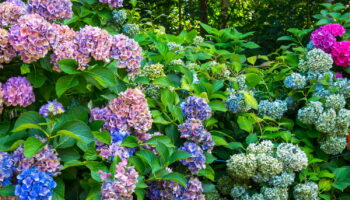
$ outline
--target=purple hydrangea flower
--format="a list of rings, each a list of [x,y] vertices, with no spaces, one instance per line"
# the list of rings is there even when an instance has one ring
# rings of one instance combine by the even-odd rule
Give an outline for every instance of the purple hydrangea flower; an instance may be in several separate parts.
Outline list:
[[[193,96],[189,96],[191,97],[188,97],[187,101],[182,103],[181,106],[181,108],[186,119],[195,118],[193,119],[198,119],[203,121],[208,119],[211,117],[211,113],[212,111],[210,107],[206,101],[202,98]]]
[[[16,24],[19,18],[27,13],[25,7],[21,5],[8,1],[6,1],[0,4],[0,27],[8,27],[13,25]]]
[[[3,86],[0,82],[0,114],[2,114],[4,101],[3,99],[4,93],[3,89],[2,88]]]
[[[116,173],[113,180],[108,180],[104,182],[101,188],[101,192],[100,194],[103,200],[128,200],[133,199],[133,194],[137,184],[139,175],[133,166],[127,167],[127,161],[123,160],[116,165]]]
[[[118,68],[126,68],[129,75],[134,75],[140,72],[140,67],[142,59],[142,49],[136,41],[127,37],[127,36],[121,34],[113,36],[112,42],[112,46],[110,54],[111,57],[119,62]]]
[[[179,150],[183,150],[193,155],[191,157],[181,160],[180,160],[183,165],[187,165],[192,174],[196,174],[200,171],[199,170],[203,169],[206,167],[205,162],[206,161],[205,156],[203,151],[199,146],[194,143],[190,142],[185,142],[184,145],[179,148]]]
[[[185,138],[194,142],[199,145],[201,145],[202,149],[206,151],[211,152],[215,144],[214,143],[211,134],[207,131],[205,129],[203,125],[201,120],[195,119],[189,119],[185,121],[185,123],[179,125],[179,130],[181,133],[181,138]]]
[[[96,150],[99,154],[101,156],[111,161],[113,160],[115,156],[119,156],[122,159],[127,159],[134,154],[134,149],[129,148],[120,146],[121,145],[116,143],[109,145],[105,144],[99,141],[96,141]]]
[[[202,183],[196,178],[192,177],[188,180],[187,185],[187,187],[184,192],[183,195],[184,198],[188,200],[205,200],[205,197],[203,193]]]
[[[1,29],[0,27],[0,65],[3,63],[7,63],[11,62],[11,60],[17,56],[16,52],[12,46],[11,46],[9,42],[8,31],[5,29]],[[0,68],[2,68],[1,66]]]
[[[76,37],[77,33],[67,25],[63,25],[54,23],[51,25],[52,35],[54,36],[50,37],[50,41],[49,41],[52,48],[54,51],[60,45],[63,43],[71,41]]]
[[[90,112],[90,121],[96,120],[100,120],[105,122],[102,128],[104,130],[110,131],[114,129],[116,129],[124,132],[128,132],[128,126],[126,122],[126,120],[124,120],[113,113],[108,107],[103,107],[105,108],[93,108]]]
[[[53,36],[52,26],[45,19],[40,16],[36,14],[23,15],[19,20],[17,24],[13,25],[10,30],[9,41],[12,46],[19,54],[23,62],[30,63],[38,60],[46,55],[50,49],[50,41],[54,35]]]
[[[4,101],[5,105],[10,106],[17,106],[26,107],[32,104],[35,100],[35,98],[32,86],[28,80],[24,77],[12,77],[7,80],[7,81],[3,86],[4,97]]]
[[[64,113],[65,111],[62,104],[57,102],[56,100],[52,101],[48,101],[48,104],[43,105],[40,109],[39,112],[43,117],[52,117],[56,115]]]
[[[320,28],[320,29],[315,30],[311,35],[311,40],[314,46],[317,48],[321,49],[327,53],[330,53],[334,44],[336,43],[336,38],[330,33]]]
[[[16,171],[20,172],[30,168],[34,168],[40,171],[45,172],[53,176],[59,175],[62,168],[62,166],[60,163],[60,157],[59,159],[58,154],[56,151],[53,147],[49,145],[45,145],[44,148],[32,157],[28,159],[24,155],[24,150],[23,146],[18,147],[14,152],[13,154],[13,158],[15,162]]]
[[[54,180],[49,174],[33,169],[27,169],[17,176],[18,183],[16,186],[15,191],[15,195],[19,197],[17,198],[20,200],[26,200],[30,199],[39,200],[49,200],[51,199],[53,194],[53,190],[56,186],[56,182]]]
[[[116,8],[124,7],[123,6],[123,0],[99,0],[99,2],[106,3],[108,3],[111,7]]]
[[[0,152],[0,188],[4,186],[9,185],[11,184],[11,180],[14,173],[14,161],[12,155],[11,155],[6,152]]]
[[[68,19],[72,17],[73,13],[72,8],[72,4],[70,0],[28,0],[28,4],[30,12],[38,14],[48,20],[59,20]]]

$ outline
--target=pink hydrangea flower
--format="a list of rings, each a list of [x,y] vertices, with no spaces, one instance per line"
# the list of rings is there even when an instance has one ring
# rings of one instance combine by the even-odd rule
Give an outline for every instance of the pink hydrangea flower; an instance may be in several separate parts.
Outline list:
[[[10,44],[8,35],[9,35],[7,30],[3,29],[0,28],[0,67],[2,63],[7,63],[11,62],[12,59],[16,57],[16,52]]]
[[[320,28],[316,30],[311,34],[311,40],[312,42],[315,47],[321,49],[327,53],[330,53],[334,44],[336,43],[336,39],[332,34],[327,31],[324,30]]]
[[[18,5],[12,2],[6,1],[0,4],[0,26],[2,27],[7,26],[11,26],[17,23],[17,22],[19,18],[27,13],[25,7],[21,5]]]
[[[72,4],[70,0],[28,0],[28,4],[30,12],[38,14],[48,20],[57,20],[68,19],[72,17],[73,13],[72,8]]]
[[[324,25],[319,28],[322,29],[324,31],[328,32],[334,36],[336,37],[340,36],[339,37],[343,35],[346,31],[346,30],[342,25],[338,24],[326,24],[328,25]]]
[[[350,65],[350,41],[340,41],[342,42],[337,42],[333,47],[331,54],[334,61],[336,65],[344,67],[346,67]]]
[[[17,106],[26,107],[30,105],[35,101],[35,97],[31,83],[24,77],[12,77],[7,80],[7,81],[3,86],[4,97],[4,101],[5,105],[10,106]]]

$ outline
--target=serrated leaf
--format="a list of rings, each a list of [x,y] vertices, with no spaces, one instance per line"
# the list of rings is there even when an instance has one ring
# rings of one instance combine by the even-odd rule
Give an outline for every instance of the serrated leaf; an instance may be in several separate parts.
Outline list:
[[[56,85],[55,87],[57,96],[59,97],[65,92],[71,88],[72,88],[78,85],[79,83],[79,81],[74,76],[69,75],[67,76],[60,77],[56,83]]]
[[[25,157],[30,158],[32,157],[42,149],[45,145],[38,139],[34,137],[29,137],[24,143],[24,153]]]

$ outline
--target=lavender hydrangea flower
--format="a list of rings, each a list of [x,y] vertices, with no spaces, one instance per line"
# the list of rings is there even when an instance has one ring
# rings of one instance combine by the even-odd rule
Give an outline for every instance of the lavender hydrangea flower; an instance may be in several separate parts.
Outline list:
[[[127,167],[127,161],[123,160],[116,165],[116,173],[113,180],[108,180],[104,182],[101,188],[101,192],[100,194],[103,200],[117,200],[115,199],[124,200],[129,200],[133,199],[133,193],[136,187],[136,183],[138,182],[138,176],[139,176],[137,172],[133,166]]]
[[[0,187],[6,186],[11,184],[11,180],[14,173],[14,161],[12,155],[11,155],[6,152],[0,152]]]
[[[53,194],[53,190],[56,186],[56,183],[50,175],[44,172],[39,171],[34,169],[27,169],[17,176],[18,183],[16,186],[15,191],[15,195],[18,196],[18,199],[21,200],[35,199],[36,200],[47,200],[51,199]]]
[[[13,158],[15,162],[16,171],[20,172],[26,170],[30,168],[34,168],[40,171],[45,172],[53,176],[59,175],[62,168],[62,166],[60,163],[60,159],[58,156],[58,154],[54,148],[50,145],[45,145],[44,148],[32,157],[28,159],[24,155],[24,150],[23,146],[18,147],[14,152],[13,154]]]
[[[199,170],[203,169],[206,167],[205,164],[205,158],[203,150],[197,145],[195,143],[189,142],[185,142],[184,145],[179,148],[179,150],[183,150],[193,155],[188,158],[181,160],[181,162],[183,165],[187,165],[192,174],[196,174],[200,171]]]
[[[2,87],[4,86],[0,83],[0,114],[2,114],[3,109],[4,99],[3,101],[4,92]]]
[[[207,131],[205,130],[201,120],[195,119],[189,119],[184,123],[179,125],[179,130],[181,133],[181,138],[185,138],[194,142],[199,145],[201,145],[202,149],[206,151],[211,152],[215,144],[214,143],[211,134]]]
[[[62,104],[57,102],[56,100],[52,101],[48,101],[48,104],[43,105],[40,109],[39,112],[43,117],[51,117],[60,114],[64,113],[65,111]]]
[[[110,6],[114,8],[118,8],[123,7],[123,0],[99,0],[99,2],[106,3],[110,5]]]
[[[32,104],[35,100],[35,98],[32,86],[28,80],[24,77],[12,77],[7,80],[7,82],[3,85],[4,97],[4,101],[5,105],[10,106],[17,106],[26,107]]]
[[[126,68],[129,75],[134,75],[138,73],[139,73],[140,69],[139,70],[142,59],[142,49],[136,41],[127,37],[127,36],[121,34],[113,36],[112,42],[113,41],[111,50],[110,55],[113,59],[117,60],[119,63],[118,67],[121,68]]]
[[[22,60],[26,63],[30,63],[38,60],[46,55],[50,49],[50,44],[49,42],[53,36],[51,26],[45,19],[40,16],[36,14],[23,15],[19,20],[17,24],[13,25],[10,30],[9,40],[14,49],[18,52]]]
[[[70,0],[28,0],[28,4],[30,12],[38,14],[48,20],[59,20],[68,19],[72,17],[73,13],[72,8],[72,4]]]
[[[22,16],[26,14],[26,9],[24,6],[15,4],[15,3],[8,1],[6,1],[0,4],[0,27],[8,27],[13,25],[17,23],[18,19]]]
[[[5,29],[0,29],[0,68],[2,68],[1,65],[3,63],[7,63],[11,62],[11,60],[17,56],[16,52],[12,46],[10,45],[9,40],[9,34],[7,30]]]
[[[53,23],[51,26],[53,36],[51,38],[50,36],[50,41],[49,41],[52,48],[54,51],[60,45],[63,43],[73,41],[73,40],[77,35],[77,33],[67,25],[64,25]]]
[[[183,196],[185,199],[198,200],[205,200],[205,197],[203,193],[202,183],[196,178],[191,177],[188,181],[187,184],[187,188],[186,188],[184,193]]]
[[[181,108],[186,119],[195,118],[193,119],[198,119],[203,121],[208,119],[211,117],[211,113],[212,111],[208,104],[203,98],[193,96],[189,96],[191,97],[188,97],[187,101],[182,103],[181,106]]]
[[[116,143],[109,145],[101,143],[103,142],[97,141],[96,142],[96,150],[99,154],[101,156],[105,158],[109,161],[112,161],[116,155],[122,159],[128,159],[134,152],[134,150],[130,148],[120,146],[120,144]]]

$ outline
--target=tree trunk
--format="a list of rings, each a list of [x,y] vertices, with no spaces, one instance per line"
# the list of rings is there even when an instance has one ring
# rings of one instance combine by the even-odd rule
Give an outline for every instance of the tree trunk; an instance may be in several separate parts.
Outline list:
[[[207,0],[199,0],[200,17],[200,21],[205,24],[208,24],[208,9]],[[205,34],[205,30],[201,27],[201,33],[202,35]]]
[[[220,27],[221,29],[226,28],[228,19],[228,10],[229,8],[230,0],[222,0],[221,7],[221,18],[220,16],[221,20]]]

